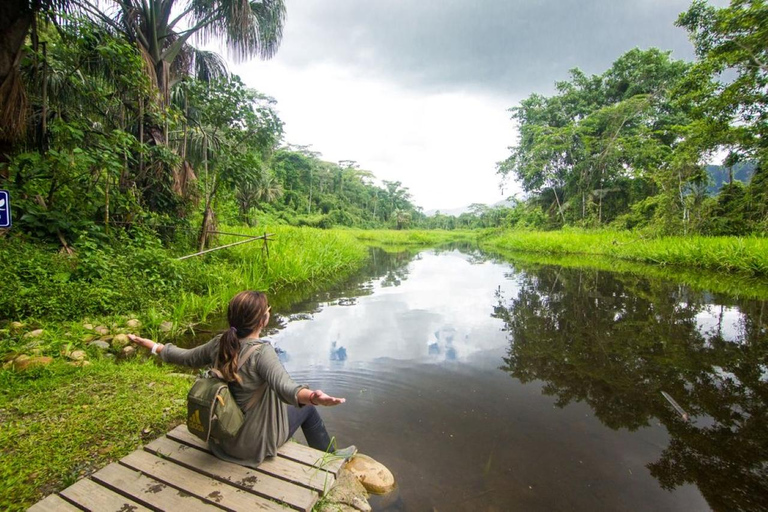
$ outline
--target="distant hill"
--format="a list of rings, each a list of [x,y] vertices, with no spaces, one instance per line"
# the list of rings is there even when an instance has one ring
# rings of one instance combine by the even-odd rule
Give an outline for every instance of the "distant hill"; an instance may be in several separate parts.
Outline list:
[[[727,167],[719,165],[707,165],[706,170],[710,176],[711,182],[707,189],[708,195],[714,195],[718,194],[722,187],[728,183],[729,179],[729,171]],[[739,181],[745,184],[748,184],[755,171],[756,165],[754,162],[744,162],[733,165],[733,177],[735,181]]]

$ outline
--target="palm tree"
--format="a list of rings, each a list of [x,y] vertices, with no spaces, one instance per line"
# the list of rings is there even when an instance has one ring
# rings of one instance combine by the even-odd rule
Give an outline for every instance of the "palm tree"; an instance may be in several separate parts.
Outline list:
[[[96,0],[74,0],[87,12],[121,32],[130,40],[136,43],[152,67],[157,85],[164,103],[168,104],[171,84],[178,74],[185,75],[190,71],[186,64],[204,73],[209,64],[215,69],[219,67],[220,62],[209,54],[201,54],[189,44],[191,38],[200,43],[205,43],[213,39],[222,39],[235,59],[245,59],[257,56],[264,59],[271,58],[276,52],[281,40],[285,14],[284,0],[111,0],[115,6],[111,11],[103,9],[103,3]]]
[[[248,180],[238,185],[235,196],[239,206],[241,215],[245,223],[252,224],[249,215],[250,210],[260,202],[270,203],[282,196],[283,192],[282,186],[277,178],[266,170],[262,170],[257,180]]]

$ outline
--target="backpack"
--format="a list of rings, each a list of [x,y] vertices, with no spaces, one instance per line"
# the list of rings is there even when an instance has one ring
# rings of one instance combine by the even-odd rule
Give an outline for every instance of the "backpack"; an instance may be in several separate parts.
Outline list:
[[[256,391],[245,407],[245,411],[241,410],[231,393],[228,384],[224,379],[220,371],[214,367],[203,376],[198,378],[187,395],[187,425],[189,432],[207,442],[211,440],[218,442],[236,437],[244,421],[244,413],[251,409],[260,399],[266,389],[267,383],[263,383]],[[240,358],[237,367],[238,372],[245,363],[263,344],[259,343],[250,346]]]

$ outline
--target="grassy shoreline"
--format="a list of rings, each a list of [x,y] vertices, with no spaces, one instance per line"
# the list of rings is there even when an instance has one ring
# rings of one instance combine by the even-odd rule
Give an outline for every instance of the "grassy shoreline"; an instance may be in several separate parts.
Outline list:
[[[651,238],[630,232],[613,232],[609,231],[593,232],[568,230],[555,232],[489,231],[480,235],[479,243],[482,248],[504,253],[538,253],[546,255],[556,255],[560,254],[607,257],[622,260],[633,261],[663,266],[672,266],[723,272],[738,272],[749,276],[768,277],[768,238],[712,237],[665,237]]]

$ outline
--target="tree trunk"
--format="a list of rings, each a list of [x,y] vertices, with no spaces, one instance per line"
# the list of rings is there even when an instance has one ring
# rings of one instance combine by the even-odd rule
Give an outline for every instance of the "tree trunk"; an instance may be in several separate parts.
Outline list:
[[[26,122],[26,97],[19,71],[19,64],[23,49],[24,42],[33,21],[34,14],[28,0],[3,0],[0,4],[0,154],[4,154],[10,143],[20,138],[24,133]]]

